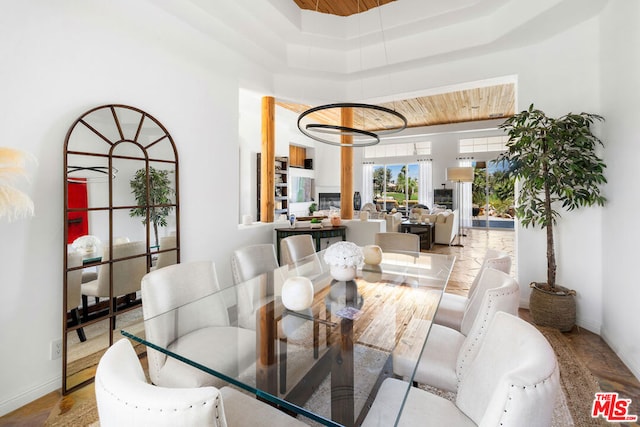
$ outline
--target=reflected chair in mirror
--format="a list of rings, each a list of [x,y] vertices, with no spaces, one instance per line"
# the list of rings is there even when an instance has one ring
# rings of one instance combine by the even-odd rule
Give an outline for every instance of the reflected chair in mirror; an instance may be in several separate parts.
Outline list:
[[[434,323],[449,327],[459,331],[461,326],[464,313],[468,305],[473,304],[474,298],[482,299],[482,295],[486,289],[478,289],[478,284],[485,268],[491,268],[509,274],[511,269],[511,258],[508,253],[492,249],[488,249],[486,253],[482,264],[471,285],[466,297],[461,295],[447,293],[443,294],[441,301],[433,321]]]
[[[557,397],[560,389],[558,365],[554,351],[543,335],[531,324],[511,314],[498,312],[487,326],[487,332],[479,344],[477,355],[460,378],[455,402],[415,387],[411,387],[404,381],[391,378],[384,380],[362,426],[369,427],[398,425],[403,426],[520,426],[537,427],[550,426]],[[402,405],[402,411],[398,424],[396,418]]]
[[[519,285],[512,277],[500,271],[487,268],[482,274],[480,287],[487,289],[476,304],[468,306],[463,319],[461,331],[435,324],[431,325],[426,343],[419,360],[413,379],[417,383],[426,384],[447,391],[456,392],[460,378],[477,353],[479,344],[496,313],[501,311],[516,315],[519,303]],[[415,366],[415,354],[410,348],[400,344],[393,354],[393,370],[396,375],[410,379]],[[429,329],[428,320],[414,319],[409,322],[408,330],[419,328]]]
[[[312,236],[308,234],[301,234],[299,235],[292,235],[281,240],[280,245],[281,251],[280,255],[281,265],[288,265],[293,263],[316,252]]]
[[[113,294],[112,303],[114,307],[114,311],[117,311],[117,301],[118,297],[134,295],[140,290],[141,280],[147,271],[146,244],[141,241],[136,241],[113,246],[113,254],[114,260],[141,255],[136,257],[113,262]],[[108,264],[102,264],[99,269],[97,279],[83,284],[82,287],[83,318],[88,320],[90,308],[88,301],[88,297],[103,298],[109,298],[110,269]],[[102,261],[109,261],[109,247],[105,246],[103,253]]]
[[[80,325],[79,307],[81,303],[81,289],[83,270],[79,269],[68,272],[67,277],[67,294],[66,303],[67,311],[71,321],[70,326]],[[82,260],[83,256],[80,252],[76,251],[67,253],[67,264],[69,268],[78,267],[82,267]],[[79,340],[82,342],[86,341],[86,337],[83,328],[76,329]]]
[[[234,375],[243,371],[255,363],[256,336],[255,332],[247,329],[231,326],[228,310],[220,290],[214,263],[209,261],[197,261],[172,265],[150,272],[142,278],[142,305],[145,324],[145,332],[147,340],[169,350],[198,361],[205,366],[216,366],[218,371]],[[153,385],[166,387],[186,387],[217,386],[224,384],[222,380],[153,349],[147,348],[149,373]]]
[[[104,354],[99,361],[95,378],[95,391],[100,427],[139,426],[162,426],[171,427],[180,425],[193,426],[237,426],[264,425],[265,420],[269,420],[270,425],[292,427],[306,425],[273,407],[229,387],[218,389],[214,387],[172,388],[159,387],[148,383],[137,355],[130,341],[124,338],[113,344]]]
[[[176,244],[177,240],[176,236],[166,236],[160,238],[159,247],[159,251],[157,259],[155,266],[151,267],[151,271],[165,267],[169,265],[177,264],[177,250],[176,252],[177,245]]]
[[[83,259],[99,257],[99,251],[102,247],[102,243],[98,237],[90,235],[84,235],[75,239],[72,244],[73,248],[82,255]],[[82,272],[82,283],[86,283],[97,279],[97,269],[93,268],[94,269],[84,269]]]
[[[417,234],[394,232],[375,233],[375,244],[379,246],[383,252],[398,252],[405,253],[407,252],[420,253],[420,238]]]

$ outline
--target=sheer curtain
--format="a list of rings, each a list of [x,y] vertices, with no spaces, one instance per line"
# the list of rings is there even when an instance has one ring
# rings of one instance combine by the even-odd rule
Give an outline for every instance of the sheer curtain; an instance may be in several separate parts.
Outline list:
[[[460,212],[463,227],[470,227],[472,224],[472,183],[459,183],[461,194],[461,201]],[[458,166],[463,167],[473,167],[473,161],[472,157],[467,159],[458,159]]]
[[[432,167],[432,163],[431,159],[418,159],[419,169],[418,196],[418,203],[423,204],[432,209],[433,207],[433,188]]]
[[[362,204],[363,205],[367,203],[373,203],[373,174],[374,166],[373,162],[364,162],[362,169],[363,173],[362,182],[362,192],[361,196]]]

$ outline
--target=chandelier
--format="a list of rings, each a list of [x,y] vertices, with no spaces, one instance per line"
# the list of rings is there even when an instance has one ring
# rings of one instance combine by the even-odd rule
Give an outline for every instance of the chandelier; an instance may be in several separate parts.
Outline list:
[[[407,118],[398,111],[378,105],[363,103],[341,102],[312,107],[303,112],[298,116],[297,127],[304,135],[316,141],[331,145],[345,147],[363,147],[375,145],[380,142],[380,137],[400,132],[407,128]],[[314,113],[327,113],[335,109],[345,109],[345,108],[361,110],[361,128],[351,124],[332,124],[312,122],[304,124],[302,120]],[[365,119],[366,115],[376,115],[391,119],[392,125],[381,130],[365,129]],[[381,30],[386,59],[386,46],[382,24],[382,19],[380,15]],[[343,137],[351,137],[349,142],[344,142]],[[380,0],[377,1],[378,12],[380,13]],[[358,0],[358,14],[360,11],[360,1]],[[318,9],[318,3],[316,3],[316,13]],[[385,119],[385,123],[390,122]]]

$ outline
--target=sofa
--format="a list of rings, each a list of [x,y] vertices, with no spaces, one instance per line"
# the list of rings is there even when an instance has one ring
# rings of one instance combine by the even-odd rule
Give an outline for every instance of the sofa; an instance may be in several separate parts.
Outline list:
[[[457,210],[446,210],[446,211],[430,214],[422,214],[421,218],[424,222],[427,218],[430,222],[435,224],[435,243],[440,244],[450,245],[458,233],[459,223],[459,217],[458,219],[459,211]]]

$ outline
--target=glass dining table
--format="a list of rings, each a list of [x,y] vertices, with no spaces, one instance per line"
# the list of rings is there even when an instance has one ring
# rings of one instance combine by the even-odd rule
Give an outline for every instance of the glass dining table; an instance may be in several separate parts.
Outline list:
[[[242,369],[227,370],[226,365],[211,366],[194,354],[182,354],[169,346],[160,346],[146,339],[144,332],[122,329],[124,336],[179,360],[222,380],[305,421],[303,416],[324,426],[358,426],[364,419],[384,378],[393,376],[393,352],[399,351],[416,365],[425,346],[431,325],[455,261],[455,256],[426,253],[384,253],[380,265],[363,264],[353,281],[338,281],[333,279],[321,251],[290,265],[283,266],[245,282],[228,287],[153,318],[145,318],[144,323],[162,321],[161,317],[180,319],[174,312],[200,311],[205,307],[220,307],[222,301],[228,312],[230,326],[255,331],[255,347]],[[299,276],[309,278],[315,291],[310,308],[298,311],[290,311],[282,303],[283,286],[287,279]],[[202,342],[202,348],[216,352],[216,342]],[[410,390],[412,378],[405,378],[407,385],[405,396]],[[395,420],[400,418],[402,405]]]

